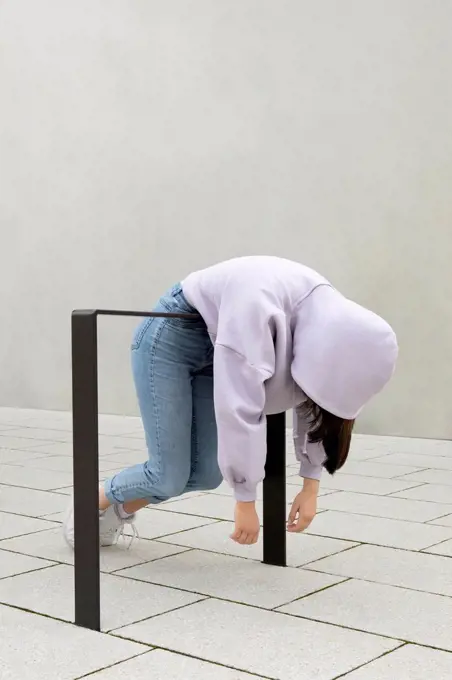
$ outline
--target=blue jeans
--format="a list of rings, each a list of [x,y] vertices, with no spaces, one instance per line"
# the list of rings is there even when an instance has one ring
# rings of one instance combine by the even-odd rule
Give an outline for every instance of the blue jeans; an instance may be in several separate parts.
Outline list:
[[[213,346],[202,317],[192,320],[152,318],[145,319],[136,330],[132,346],[132,366],[137,395],[146,437],[149,459],[144,463],[126,469],[105,482],[105,493],[110,503],[121,503],[144,498],[150,503],[158,503],[189,491],[215,489],[221,484],[222,479],[217,460],[217,431],[214,412],[213,389]],[[154,311],[181,313],[196,313],[184,297],[181,286],[176,284],[169,293],[162,297]]]

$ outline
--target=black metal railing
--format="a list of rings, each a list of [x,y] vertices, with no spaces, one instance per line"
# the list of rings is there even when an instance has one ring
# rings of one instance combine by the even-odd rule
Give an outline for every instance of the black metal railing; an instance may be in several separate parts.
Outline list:
[[[75,570],[75,623],[80,626],[100,631],[100,578],[98,497],[99,481],[98,440],[98,409],[97,322],[98,316],[131,316],[135,317],[196,318],[194,314],[98,310],[75,310],[72,315],[72,378],[73,400],[73,456],[74,490]],[[263,563],[286,567],[286,540],[285,433],[285,413],[267,416],[267,454],[263,492]]]

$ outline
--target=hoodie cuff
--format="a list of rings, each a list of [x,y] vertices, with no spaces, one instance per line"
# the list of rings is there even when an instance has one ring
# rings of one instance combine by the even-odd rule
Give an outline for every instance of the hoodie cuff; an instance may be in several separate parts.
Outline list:
[[[250,491],[241,485],[234,486],[234,494],[236,501],[243,502],[254,502],[256,499],[256,490]]]
[[[311,463],[307,457],[304,457],[300,463],[300,470],[299,475],[304,478],[309,479],[320,481],[322,473],[322,466],[316,465]]]

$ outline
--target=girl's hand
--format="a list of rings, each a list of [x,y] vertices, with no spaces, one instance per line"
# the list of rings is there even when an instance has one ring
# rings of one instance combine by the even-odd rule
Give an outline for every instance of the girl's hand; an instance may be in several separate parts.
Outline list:
[[[255,544],[258,539],[260,529],[260,525],[254,502],[237,502],[235,508],[235,530],[231,536],[231,539],[240,544],[247,545]]]
[[[308,528],[315,516],[317,511],[317,502],[319,483],[314,480],[305,480],[305,485],[302,491],[296,496],[289,514],[287,530],[290,532],[297,533],[301,532]],[[312,482],[312,484],[306,484],[306,482]]]

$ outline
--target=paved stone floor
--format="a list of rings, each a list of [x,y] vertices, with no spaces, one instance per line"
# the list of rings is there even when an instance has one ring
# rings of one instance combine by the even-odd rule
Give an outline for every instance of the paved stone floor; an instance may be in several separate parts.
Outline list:
[[[102,634],[73,627],[73,556],[62,540],[60,523],[71,493],[71,427],[70,414],[2,408],[0,412],[0,679],[5,680],[74,680],[87,676],[95,680],[153,679],[250,680],[255,677],[289,680],[419,680],[452,678],[452,442],[356,435],[347,468],[332,478],[324,474],[319,513],[308,534],[288,537],[289,569],[261,565],[261,545],[241,548],[229,540],[234,499],[224,485],[214,493],[193,495],[141,512],[137,522],[141,537],[129,550],[125,542],[101,552],[102,584]],[[146,457],[139,419],[103,415],[100,420],[100,466],[103,477]],[[295,495],[300,484],[292,455],[288,457],[288,501]]]

